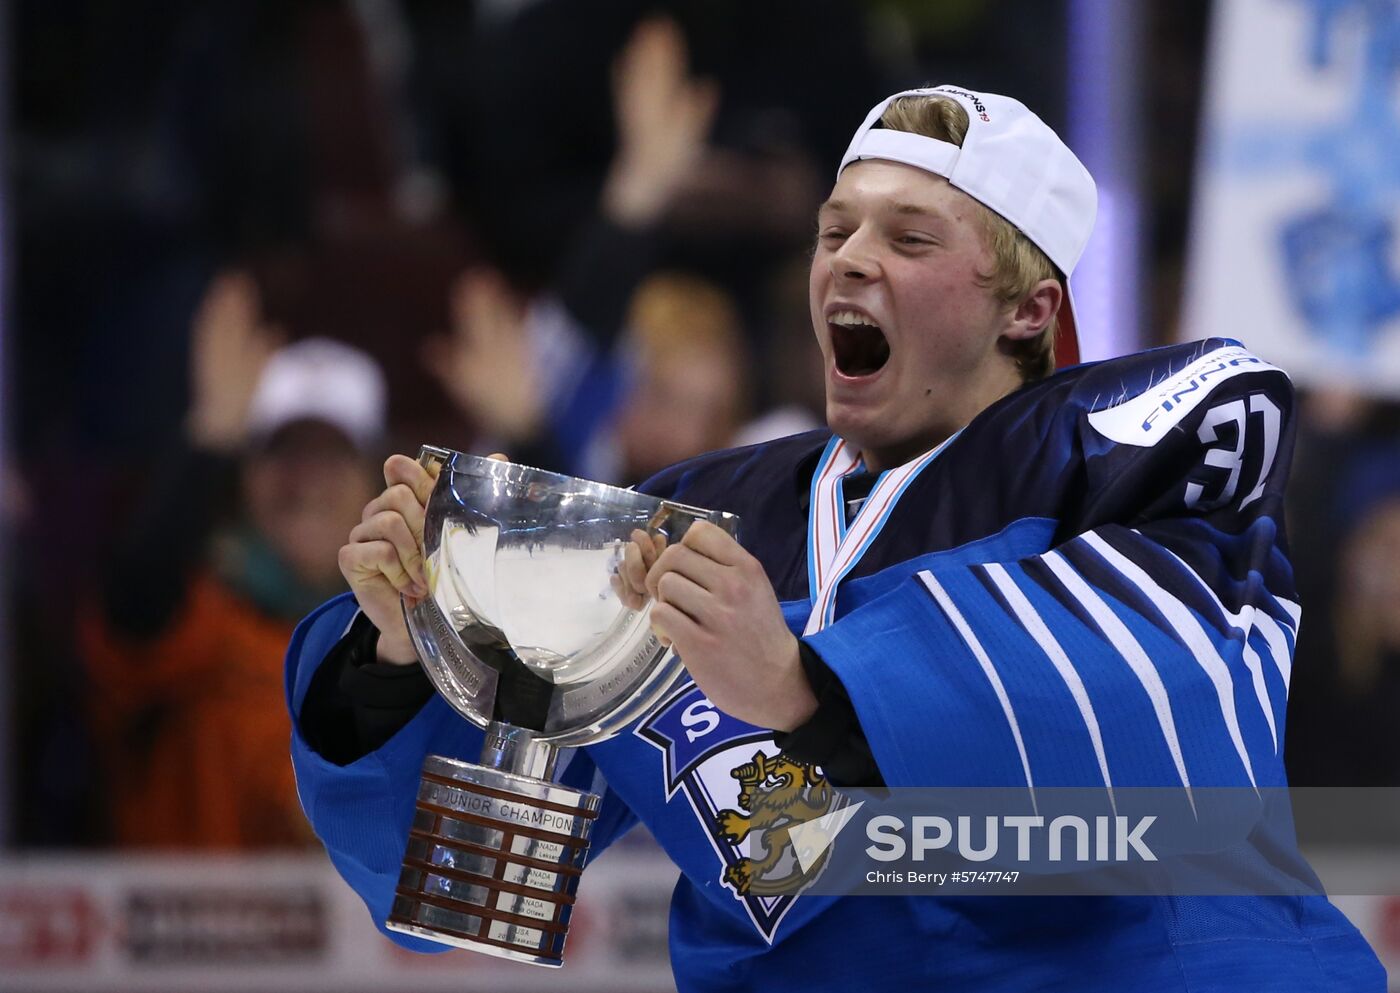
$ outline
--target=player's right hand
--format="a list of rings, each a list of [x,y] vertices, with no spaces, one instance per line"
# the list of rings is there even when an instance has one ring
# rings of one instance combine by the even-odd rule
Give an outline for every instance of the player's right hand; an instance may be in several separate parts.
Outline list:
[[[437,466],[429,470],[410,457],[396,453],[384,465],[385,490],[365,506],[361,523],[351,531],[348,543],[339,550],[338,564],[363,612],[379,631],[378,660],[404,666],[418,661],[402,612],[400,595],[421,599],[428,591],[422,552],[425,509],[436,480]]]

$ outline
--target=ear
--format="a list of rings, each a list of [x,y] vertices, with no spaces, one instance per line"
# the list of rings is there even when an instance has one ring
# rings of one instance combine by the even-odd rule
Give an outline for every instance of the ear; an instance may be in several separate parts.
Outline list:
[[[1058,312],[1062,303],[1064,292],[1062,284],[1057,279],[1044,279],[1039,282],[1014,310],[1003,335],[1014,340],[1029,340],[1042,332]]]

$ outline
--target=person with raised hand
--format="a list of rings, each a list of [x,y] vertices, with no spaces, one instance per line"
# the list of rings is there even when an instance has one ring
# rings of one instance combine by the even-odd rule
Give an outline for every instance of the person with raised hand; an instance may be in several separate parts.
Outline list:
[[[103,568],[102,587],[82,613],[82,649],[91,685],[90,711],[107,782],[113,842],[124,847],[251,849],[307,845],[311,841],[284,753],[291,726],[280,703],[282,654],[298,616],[345,588],[335,560],[337,548],[373,490],[372,472],[383,430],[386,385],[378,365],[368,355],[338,342],[315,338],[285,345],[282,333],[264,320],[258,287],[245,273],[230,271],[214,277],[192,321],[189,411],[148,493]]]

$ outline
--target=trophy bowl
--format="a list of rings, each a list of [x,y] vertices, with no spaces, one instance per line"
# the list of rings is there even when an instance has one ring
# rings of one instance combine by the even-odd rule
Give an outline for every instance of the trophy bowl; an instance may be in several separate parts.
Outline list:
[[[564,941],[600,798],[553,781],[558,750],[608,739],[650,711],[684,677],[682,662],[650,631],[650,601],[633,611],[618,596],[615,575],[636,529],[677,542],[693,522],[706,519],[735,534],[737,517],[522,465],[424,446],[419,462],[438,466],[438,478],[426,509],[423,546],[428,596],[403,602],[406,621],[420,660],[439,693],[462,717],[487,731],[480,761],[474,764],[436,755],[426,759],[403,867],[387,927],[393,930],[532,964],[561,966]]]

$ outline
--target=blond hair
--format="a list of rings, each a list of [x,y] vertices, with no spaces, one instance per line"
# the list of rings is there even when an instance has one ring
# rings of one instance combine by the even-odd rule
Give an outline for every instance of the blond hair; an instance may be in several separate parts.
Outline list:
[[[994,268],[982,278],[1003,305],[1020,304],[1043,279],[1057,279],[1064,285],[1064,276],[1039,247],[1010,222],[974,198],[987,246],[992,254]],[[969,118],[963,106],[954,100],[938,96],[921,95],[900,97],[887,108],[880,122],[886,128],[913,133],[961,146],[969,126]],[[1037,337],[1012,343],[1009,350],[1024,382],[1033,382],[1050,374],[1055,368],[1054,344],[1059,319],[1056,315]]]

